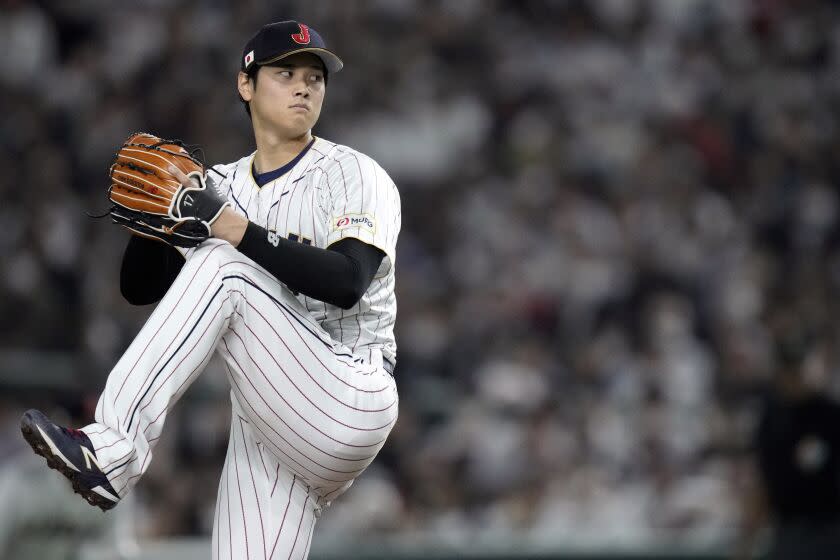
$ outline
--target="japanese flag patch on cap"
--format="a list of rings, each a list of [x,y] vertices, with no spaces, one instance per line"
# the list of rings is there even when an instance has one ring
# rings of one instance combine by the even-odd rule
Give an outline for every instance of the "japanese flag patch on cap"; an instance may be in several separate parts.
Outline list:
[[[254,61],[254,51],[252,50],[246,54],[244,58],[244,66],[246,69],[249,68]]]

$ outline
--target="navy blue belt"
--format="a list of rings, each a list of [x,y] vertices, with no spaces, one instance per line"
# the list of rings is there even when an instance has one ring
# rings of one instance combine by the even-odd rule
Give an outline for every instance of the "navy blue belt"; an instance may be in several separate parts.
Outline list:
[[[383,368],[384,368],[386,372],[393,376],[394,374],[395,364],[387,358],[383,358]]]

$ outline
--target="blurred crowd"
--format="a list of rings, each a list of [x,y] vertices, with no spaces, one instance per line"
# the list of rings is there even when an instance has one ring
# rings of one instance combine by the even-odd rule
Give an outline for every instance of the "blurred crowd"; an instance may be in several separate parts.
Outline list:
[[[707,542],[728,539],[736,528],[757,396],[776,370],[774,340],[805,331],[812,341],[806,367],[809,382],[833,392],[840,363],[836,292],[840,278],[838,183],[840,179],[840,2],[809,0],[557,0],[141,1],[136,2],[0,0],[0,232],[0,315],[0,347],[73,353],[84,364],[83,389],[94,398],[109,369],[151,311],[124,303],[118,289],[119,261],[128,236],[103,220],[86,217],[104,210],[107,172],[115,149],[130,132],[144,130],[202,145],[208,162],[231,162],[254,149],[249,123],[234,87],[242,45],[261,24],[294,17],[315,27],[345,61],[345,70],[331,78],[317,134],[363,151],[378,160],[401,188],[404,218],[397,259],[400,420],[375,465],[322,518],[319,531],[339,535],[425,531],[452,542],[512,529],[532,538],[642,542],[665,533]],[[145,535],[206,534],[212,525],[215,488],[226,445],[229,405],[222,376],[211,372],[180,405],[151,472],[137,490]]]

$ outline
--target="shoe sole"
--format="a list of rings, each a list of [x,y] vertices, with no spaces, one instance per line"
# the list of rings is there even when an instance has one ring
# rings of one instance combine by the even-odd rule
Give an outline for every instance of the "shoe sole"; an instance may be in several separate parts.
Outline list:
[[[84,485],[78,478],[78,473],[70,469],[60,458],[56,457],[40,433],[34,420],[26,412],[21,421],[21,431],[24,438],[36,454],[44,458],[49,468],[58,471],[71,482],[74,492],[80,495],[91,505],[98,507],[104,512],[113,508],[118,504],[98,494],[94,490]]]

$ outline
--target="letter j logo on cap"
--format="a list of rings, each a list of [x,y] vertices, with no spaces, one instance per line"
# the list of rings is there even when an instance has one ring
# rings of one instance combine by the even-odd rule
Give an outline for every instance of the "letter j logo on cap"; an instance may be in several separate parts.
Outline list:
[[[300,33],[295,34],[291,34],[291,38],[298,44],[308,44],[310,41],[310,35],[309,30],[307,26],[303,24],[298,24],[300,29]]]

